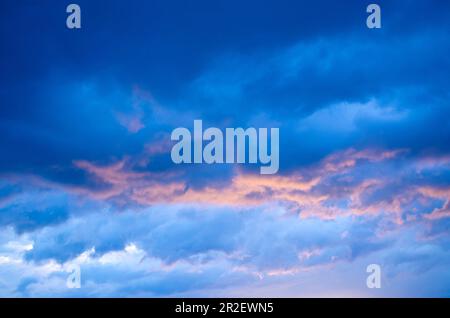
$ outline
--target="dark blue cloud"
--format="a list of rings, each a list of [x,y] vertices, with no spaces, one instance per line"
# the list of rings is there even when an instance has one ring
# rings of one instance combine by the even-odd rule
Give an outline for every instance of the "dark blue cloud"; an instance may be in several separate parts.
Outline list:
[[[137,84],[150,91],[166,110],[181,114],[190,112],[216,126],[224,125],[224,120],[235,125],[249,125],[253,115],[261,114],[278,122],[282,129],[282,167],[286,169],[314,161],[333,151],[351,146],[375,144],[388,147],[436,148],[446,152],[450,134],[448,126],[443,119],[447,117],[448,81],[448,5],[434,1],[411,1],[406,4],[383,2],[383,29],[373,31],[365,27],[365,4],[358,1],[344,5],[328,1],[307,2],[290,1],[260,3],[202,2],[191,4],[167,1],[119,3],[80,1],[83,12],[83,28],[75,32],[64,28],[64,4],[55,4],[50,1],[38,5],[25,1],[17,5],[3,4],[2,42],[8,44],[2,52],[1,100],[1,147],[7,150],[0,163],[0,171],[33,172],[62,182],[87,183],[85,176],[71,168],[71,161],[79,159],[105,161],[141,151],[144,143],[160,132],[168,132],[181,122],[162,123],[158,115],[144,114],[142,118],[145,129],[137,134],[131,134],[118,123],[117,113],[132,113],[132,88]],[[362,118],[356,123],[357,129],[349,134],[321,131],[308,131],[297,134],[298,121],[320,109],[341,102],[367,102],[374,97],[383,106],[390,103],[401,110],[410,112],[407,119],[396,122],[387,122]],[[169,162],[159,162],[162,170]]]
[[[19,233],[29,232],[46,226],[55,225],[66,221],[69,217],[69,210],[67,202],[67,197],[63,194],[51,191],[28,189],[25,190],[17,186],[7,186],[0,188],[2,192],[9,192],[8,195],[2,198],[2,203],[0,206],[0,227],[4,227],[11,226]],[[12,188],[16,190],[14,192],[8,191]]]

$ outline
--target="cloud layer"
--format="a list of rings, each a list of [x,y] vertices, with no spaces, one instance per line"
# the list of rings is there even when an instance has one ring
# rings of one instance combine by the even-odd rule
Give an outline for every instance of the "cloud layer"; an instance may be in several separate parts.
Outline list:
[[[367,3],[359,1],[272,2],[200,1],[194,4],[171,1],[108,3],[79,0],[83,15],[83,29],[73,32],[64,28],[65,5],[44,1],[37,6],[32,0],[0,5],[1,18],[0,87],[0,249],[0,296],[34,297],[39,296],[95,297],[158,296],[449,296],[450,200],[449,50],[450,7],[440,1],[409,1],[406,5],[381,0],[383,29],[370,31],[365,25]],[[261,176],[253,165],[174,165],[170,158],[170,133],[175,127],[192,127],[193,119],[202,119],[205,127],[280,127],[280,169],[277,175]],[[376,290],[366,288],[366,266],[374,263],[382,266],[382,289]],[[81,266],[81,289],[70,289],[65,285],[71,265]]]

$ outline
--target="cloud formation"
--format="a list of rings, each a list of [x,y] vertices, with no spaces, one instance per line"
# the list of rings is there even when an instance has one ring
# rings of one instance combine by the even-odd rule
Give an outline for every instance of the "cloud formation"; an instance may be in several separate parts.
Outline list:
[[[0,179],[0,296],[89,296],[449,296],[450,198],[449,53],[450,7],[441,1],[414,0],[406,4],[382,0],[383,28],[374,32],[364,27],[365,8],[361,1],[278,1],[274,2],[210,1],[187,2],[161,1],[105,4],[79,0],[85,23],[81,32],[70,32],[60,25],[65,5],[44,0],[38,7],[29,1],[1,3],[0,38],[5,49],[0,54]],[[174,165],[170,158],[170,131],[200,118],[209,127],[280,127],[280,169],[277,175],[262,176],[249,165]],[[381,264],[384,288],[372,291],[365,286],[367,264]],[[67,268],[75,264],[81,267],[82,289],[67,289]]]

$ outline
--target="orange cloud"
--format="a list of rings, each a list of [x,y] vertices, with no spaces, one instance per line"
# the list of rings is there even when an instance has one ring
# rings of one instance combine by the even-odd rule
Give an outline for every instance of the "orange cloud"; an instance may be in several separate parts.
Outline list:
[[[238,206],[253,206],[271,203],[279,203],[287,205],[289,209],[300,213],[302,217],[320,217],[326,219],[332,219],[338,216],[351,215],[376,214],[382,211],[390,211],[400,215],[402,211],[402,198],[397,198],[389,202],[381,202],[369,205],[363,205],[361,201],[362,195],[384,185],[385,180],[369,179],[345,189],[348,206],[342,207],[326,203],[333,195],[316,190],[327,177],[354,167],[362,160],[374,162],[392,159],[404,150],[386,151],[365,150],[361,151],[351,149],[336,153],[326,158],[316,165],[293,173],[287,176],[279,175],[255,175],[236,169],[234,177],[224,187],[212,183],[200,188],[191,188],[181,173],[171,173],[137,172],[132,170],[133,165],[129,157],[110,165],[101,166],[85,161],[75,161],[75,166],[88,172],[101,186],[96,190],[81,188],[77,188],[78,192],[89,195],[100,200],[113,200],[122,204],[133,203],[141,205],[166,204],[200,204]],[[166,144],[162,144],[157,147],[146,150],[159,152],[166,148]]]
[[[417,191],[425,196],[430,197],[436,199],[444,200],[445,201],[442,207],[434,209],[430,214],[423,215],[425,216],[423,217],[429,220],[435,220],[450,217],[450,187],[433,187],[427,186],[429,187],[421,187]]]

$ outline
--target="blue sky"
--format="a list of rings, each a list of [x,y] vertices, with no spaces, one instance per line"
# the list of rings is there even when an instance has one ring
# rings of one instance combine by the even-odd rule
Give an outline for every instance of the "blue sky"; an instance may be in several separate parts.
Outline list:
[[[450,293],[450,169],[450,76],[450,5],[441,1],[377,1],[382,11],[382,29],[366,28],[366,1],[77,1],[81,8],[82,29],[66,29],[66,1],[17,1],[0,3],[0,135],[0,296],[128,297],[197,296],[429,296],[448,297]],[[262,176],[250,165],[176,165],[170,160],[171,130],[182,126],[192,128],[194,119],[202,119],[206,127],[278,127],[280,131],[280,170],[275,176]],[[382,289],[366,288],[366,266],[375,263],[382,267]],[[80,289],[66,288],[66,267],[78,263],[83,281]]]

